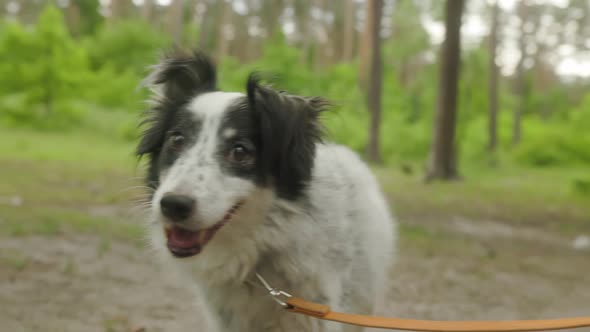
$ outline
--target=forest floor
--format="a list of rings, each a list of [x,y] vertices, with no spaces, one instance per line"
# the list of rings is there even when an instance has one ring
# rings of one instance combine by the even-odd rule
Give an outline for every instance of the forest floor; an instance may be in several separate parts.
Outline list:
[[[191,306],[191,295],[169,272],[159,268],[147,249],[134,200],[141,192],[134,170],[124,153],[129,146],[118,147],[107,142],[90,152],[86,152],[87,143],[60,138],[38,141],[25,135],[17,140],[18,150],[0,140],[0,331],[80,331],[129,332],[143,328],[147,331],[206,331],[198,308]],[[480,174],[473,181],[468,177],[460,183],[424,185],[417,177],[404,175],[396,170],[378,169],[378,174],[400,220],[400,244],[396,267],[392,272],[389,313],[396,316],[429,319],[526,319],[586,315],[590,314],[590,248],[584,245],[584,236],[590,235],[590,208],[586,199],[571,195],[559,185],[576,176],[577,170],[558,175],[513,170],[501,175]],[[63,149],[76,152],[74,158],[60,154]]]

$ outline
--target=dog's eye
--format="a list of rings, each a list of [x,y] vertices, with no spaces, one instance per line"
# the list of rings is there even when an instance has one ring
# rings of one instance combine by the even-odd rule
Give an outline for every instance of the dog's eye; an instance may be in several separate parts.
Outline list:
[[[172,148],[176,150],[178,150],[182,149],[185,143],[185,138],[182,134],[178,133],[175,133],[170,136],[170,143]]]
[[[230,151],[229,155],[229,159],[233,162],[241,163],[246,161],[250,158],[250,154],[248,150],[242,145],[240,144],[235,144]]]

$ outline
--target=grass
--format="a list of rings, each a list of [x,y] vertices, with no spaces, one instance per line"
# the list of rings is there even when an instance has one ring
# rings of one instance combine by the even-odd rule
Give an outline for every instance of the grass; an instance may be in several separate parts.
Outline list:
[[[98,251],[100,257],[101,257],[111,249],[111,242],[110,238],[106,237],[102,237],[97,251]]]
[[[122,140],[115,135],[111,136],[105,135],[99,136],[90,134],[83,131],[59,132],[41,132],[25,129],[19,129],[1,128],[0,154],[4,159],[46,162],[57,162],[74,165],[79,165],[90,170],[119,168],[122,166],[128,169],[134,166],[135,161],[133,157],[134,147],[132,143]]]
[[[81,131],[64,133],[41,133],[30,130],[2,128],[0,136],[0,234],[18,236],[31,234],[58,235],[69,232],[92,233],[107,239],[116,238],[137,243],[141,241],[142,233],[139,223],[125,220],[125,207],[143,193],[140,180],[142,169],[133,155],[133,144],[115,137],[85,133]],[[570,189],[576,180],[588,176],[584,169],[524,169],[513,166],[503,168],[467,167],[463,169],[464,181],[425,184],[419,175],[406,175],[394,168],[377,168],[376,171],[384,189],[391,198],[396,213],[402,221],[401,233],[404,239],[427,246],[438,237],[431,229],[419,226],[412,221],[425,219],[446,222],[457,217],[479,220],[483,219],[543,227],[566,233],[576,233],[590,230],[590,206],[587,197]],[[118,208],[114,213],[99,214],[92,212],[98,208]],[[108,251],[111,242],[103,241],[98,249],[101,253]],[[10,197],[19,197],[23,204],[10,205]]]
[[[29,263],[30,259],[23,253],[21,251],[4,249],[0,255],[0,265],[4,265],[8,266],[17,271],[22,271]]]
[[[63,273],[67,275],[72,276],[76,273],[77,268],[75,263],[72,258],[68,258],[65,265],[63,269]]]
[[[587,169],[525,169],[514,166],[502,168],[464,168],[463,181],[424,183],[420,176],[408,176],[392,169],[376,169],[384,189],[395,204],[396,212],[403,220],[422,219],[445,222],[457,217],[478,220],[482,219],[535,227],[542,227],[565,233],[573,233],[590,230],[590,210],[589,197],[571,189],[573,182],[587,174]]]
[[[141,193],[139,177],[141,172],[141,167],[133,156],[133,144],[115,138],[98,136],[80,132],[56,133],[42,133],[29,130],[3,128],[0,134],[0,202],[0,234],[15,236],[22,236],[30,234],[57,235],[69,232],[86,233],[136,242],[141,241],[142,234],[140,225],[129,220],[123,220],[128,213],[123,213]],[[117,211],[103,215],[92,213],[96,208],[116,208],[124,211]],[[18,197],[22,204],[10,205],[10,197]]]
[[[141,244],[143,233],[139,223],[134,223],[127,220],[121,221],[117,216],[109,217],[93,217],[82,211],[75,211],[65,207],[0,207],[0,213],[2,216],[0,220],[0,234],[12,236],[25,236],[31,234],[36,234],[54,236],[73,232],[98,235],[104,238],[113,238]],[[104,242],[98,250],[102,252],[108,250],[110,243]]]

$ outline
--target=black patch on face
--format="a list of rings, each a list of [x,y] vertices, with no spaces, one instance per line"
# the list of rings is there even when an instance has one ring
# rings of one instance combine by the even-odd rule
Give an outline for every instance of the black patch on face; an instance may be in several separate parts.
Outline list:
[[[202,126],[202,122],[195,119],[194,115],[189,111],[185,109],[182,109],[176,113],[170,127],[166,132],[164,138],[164,142],[158,157],[158,164],[157,162],[158,173],[170,167],[178,158],[182,152],[192,146],[196,141]],[[183,148],[179,149],[174,146],[173,138],[177,136],[182,136],[184,139]]]
[[[322,97],[307,98],[291,95],[260,85],[257,76],[253,74],[248,79],[246,88],[248,96],[238,101],[228,109],[219,130],[218,160],[224,172],[240,177],[250,179],[260,186],[272,186],[281,198],[292,200],[299,198],[307,183],[311,180],[316,144],[321,141],[322,130],[318,118],[320,113],[330,105]],[[148,112],[142,124],[148,126],[144,132],[137,148],[137,156],[148,155],[149,159],[147,179],[148,186],[154,189],[159,186],[159,175],[161,170],[171,166],[181,154],[170,147],[170,138],[174,133],[181,134],[186,138],[185,147],[191,146],[196,141],[201,124],[192,118],[186,108],[187,103],[199,94],[216,91],[216,73],[212,62],[202,53],[176,53],[167,56],[147,80],[149,86],[156,91],[155,104]],[[237,155],[237,145],[240,151],[246,151],[250,154],[248,158],[231,158]],[[235,129],[236,135],[228,139],[223,136],[227,128]]]
[[[157,91],[162,91],[154,99],[155,105],[147,112],[146,117],[142,124],[148,126],[142,136],[136,152],[138,156],[148,155],[149,160],[147,177],[146,181],[148,186],[154,189],[158,187],[160,168],[171,165],[176,158],[170,151],[164,151],[166,141],[174,128],[187,131],[187,136],[196,137],[198,124],[191,120],[185,107],[190,100],[200,94],[216,90],[216,74],[214,66],[211,60],[203,54],[198,52],[191,53],[177,52],[167,55],[154,71],[146,80],[148,86]],[[195,128],[192,132],[189,128]]]
[[[255,135],[253,140],[257,149],[256,156],[256,180],[262,184],[272,184],[280,198],[292,200],[299,198],[308,183],[311,179],[317,143],[321,142],[322,128],[318,118],[321,112],[327,109],[330,103],[319,97],[307,98],[291,95],[260,85],[256,75],[252,74],[248,79],[247,86],[247,106],[251,114]]]
[[[225,113],[218,132],[217,161],[221,166],[223,171],[234,176],[250,180],[261,186],[267,184],[259,176],[259,172],[257,172],[258,129],[252,112],[249,107],[247,97],[239,98],[233,105],[231,105]],[[245,149],[247,156],[244,160],[239,162],[231,159],[232,149],[239,147]],[[225,134],[227,130],[231,130],[235,133],[227,138]]]
[[[259,84],[255,75],[251,75],[248,81],[246,97],[238,101],[227,110],[219,130],[218,160],[225,172],[229,174],[251,180],[260,186],[274,186],[279,197],[291,200],[299,198],[306,185],[311,180],[316,144],[321,141],[322,130],[317,117],[329,105],[325,100],[318,98],[306,98],[279,92]],[[231,160],[231,149],[237,146],[245,147],[251,155],[247,162],[237,163]],[[234,130],[236,134],[228,138],[224,135],[228,129]]]

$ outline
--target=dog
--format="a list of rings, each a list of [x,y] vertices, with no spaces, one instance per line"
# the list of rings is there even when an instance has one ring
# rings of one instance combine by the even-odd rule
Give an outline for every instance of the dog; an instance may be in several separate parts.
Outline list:
[[[143,122],[145,128],[137,148],[138,156],[147,156],[147,185],[151,190],[148,230],[151,243],[162,259],[186,278],[184,282],[195,286],[214,325],[208,329],[225,332],[360,331],[358,327],[346,326],[288,312],[273,300],[256,278],[257,272],[273,286],[305,299],[329,305],[335,310],[361,314],[373,314],[387,290],[388,271],[394,255],[396,226],[376,180],[364,162],[348,148],[323,141],[320,115],[331,106],[324,98],[303,97],[276,90],[262,83],[257,74],[251,74],[245,83],[245,92],[224,92],[217,89],[215,65],[201,52],[174,51],[163,57],[145,80],[152,94],[150,107]]]

